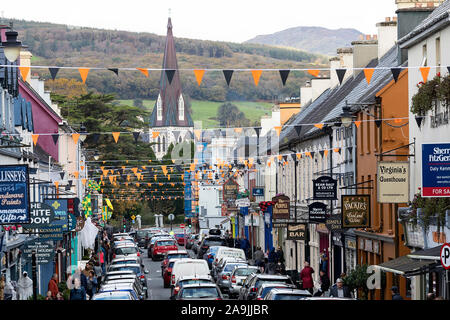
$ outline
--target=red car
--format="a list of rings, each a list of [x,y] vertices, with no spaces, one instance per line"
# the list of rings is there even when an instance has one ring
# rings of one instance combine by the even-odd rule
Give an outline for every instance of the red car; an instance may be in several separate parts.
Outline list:
[[[170,287],[172,270],[174,264],[178,259],[170,259],[166,267],[163,272],[163,278],[164,288],[166,288]]]
[[[164,273],[164,270],[166,267],[169,261],[169,260],[174,259],[184,258],[188,258],[190,257],[187,251],[183,250],[178,250],[174,251],[167,251],[161,264],[162,277]]]
[[[175,238],[178,244],[179,245],[184,246],[185,244],[185,234],[183,233],[179,234],[175,234]]]
[[[164,239],[160,239],[162,240],[157,240],[151,250],[152,252],[152,260],[155,261],[158,257],[163,256],[166,252],[176,250],[178,249],[177,245],[175,241],[176,240]]]

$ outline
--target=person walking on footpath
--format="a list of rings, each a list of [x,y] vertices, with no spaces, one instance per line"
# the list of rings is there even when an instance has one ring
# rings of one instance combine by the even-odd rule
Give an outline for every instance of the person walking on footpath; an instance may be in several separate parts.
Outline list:
[[[86,300],[86,292],[85,290],[81,285],[80,281],[77,277],[74,281],[74,287],[70,292],[70,300]]]
[[[302,288],[309,291],[312,295],[313,294],[313,290],[314,284],[312,276],[313,272],[314,274],[314,269],[310,267],[309,262],[307,261],[304,262],[304,267],[300,273],[300,277],[302,281]]]
[[[97,286],[98,284],[97,279],[95,276],[95,274],[93,270],[89,271],[89,276],[87,279],[87,287],[86,292],[89,296],[89,300],[92,300],[93,297],[96,292]]]
[[[336,285],[331,288],[330,293],[330,297],[345,298],[352,298],[351,292],[350,291],[348,287],[344,285],[344,281],[340,278],[339,277],[336,281]]]
[[[264,253],[261,249],[261,247],[257,247],[256,251],[254,253],[254,257],[255,265],[259,267],[261,271],[262,272],[263,272],[264,264]]]
[[[59,291],[58,284],[58,276],[55,272],[49,282],[48,287],[48,291],[52,293],[51,294],[52,299],[56,299],[56,297]]]
[[[399,290],[397,286],[392,286],[391,288],[392,300],[403,300],[403,297],[400,295]]]
[[[322,270],[321,269],[319,273],[320,275],[320,289],[313,295],[316,296],[321,296],[330,289],[330,280],[327,274]]]
[[[271,249],[268,256],[268,266],[266,270],[266,273],[270,274],[274,274],[275,272],[275,268],[277,261],[277,255],[275,251],[275,248],[271,248]]]

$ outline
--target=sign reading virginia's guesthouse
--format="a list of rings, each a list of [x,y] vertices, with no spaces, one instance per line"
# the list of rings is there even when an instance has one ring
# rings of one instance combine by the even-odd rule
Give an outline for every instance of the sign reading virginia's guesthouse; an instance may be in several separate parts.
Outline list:
[[[3,166],[0,166],[0,224],[24,224],[30,222],[29,182],[29,174],[27,165],[7,165]]]
[[[342,195],[341,199],[342,207],[342,228],[365,228],[370,227],[370,195]]]
[[[332,177],[326,176],[322,176],[312,181],[314,182],[313,183],[313,199],[316,200],[337,200],[337,180],[333,179]]]

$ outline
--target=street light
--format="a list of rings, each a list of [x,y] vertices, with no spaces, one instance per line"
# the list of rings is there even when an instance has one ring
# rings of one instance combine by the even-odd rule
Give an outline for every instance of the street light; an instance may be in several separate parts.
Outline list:
[[[12,63],[17,60],[18,56],[19,57],[22,46],[21,42],[17,40],[18,33],[14,30],[10,30],[10,31],[5,32],[6,38],[6,42],[3,42],[1,47],[4,49],[4,53],[6,58]]]
[[[87,135],[86,128],[83,123],[81,123],[80,128],[80,138],[81,142],[84,142],[87,137]]]
[[[350,127],[353,121],[353,117],[350,111],[351,110],[349,106],[346,105],[346,106],[342,108],[342,112],[343,111],[340,116],[342,125],[345,127]]]

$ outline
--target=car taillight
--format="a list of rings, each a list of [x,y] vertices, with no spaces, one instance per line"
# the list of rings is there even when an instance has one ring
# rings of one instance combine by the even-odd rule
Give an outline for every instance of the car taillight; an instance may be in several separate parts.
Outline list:
[[[257,298],[255,299],[257,300],[264,300],[260,297],[259,297]]]
[[[226,280],[230,277],[227,275],[222,275],[222,279],[225,280]]]
[[[214,300],[222,300],[222,298],[217,298]]]
[[[138,251],[137,256],[140,257],[140,253]]]
[[[212,255],[208,255],[208,259],[211,259],[212,257]]]
[[[232,283],[236,283],[236,278],[234,275],[231,279]]]
[[[253,292],[257,292],[257,288],[252,288],[251,291]]]
[[[140,279],[145,279],[145,277],[146,276],[142,275],[141,274]]]
[[[172,284],[175,284],[175,275],[172,275]]]
[[[116,258],[116,254],[114,254],[113,257],[113,259]]]

